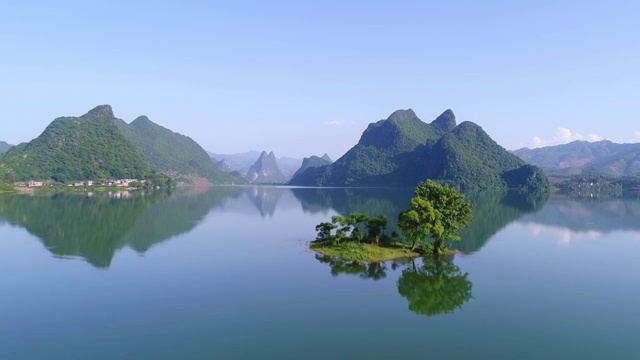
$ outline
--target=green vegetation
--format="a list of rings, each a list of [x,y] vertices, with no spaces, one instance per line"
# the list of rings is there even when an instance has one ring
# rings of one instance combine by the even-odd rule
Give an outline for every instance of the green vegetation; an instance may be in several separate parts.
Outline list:
[[[315,241],[310,244],[310,248],[319,253],[329,256],[337,256],[345,260],[360,261],[382,261],[390,259],[419,256],[407,246],[399,242],[396,235],[389,237],[384,233],[387,225],[387,219],[383,216],[371,217],[361,213],[351,213],[348,217],[333,216],[330,222],[323,222],[317,225],[315,229],[318,233]]]
[[[162,177],[153,172],[168,174],[173,179],[181,179],[193,183],[236,184],[246,184],[245,180],[236,173],[225,173],[214,165],[206,152],[194,141],[188,137],[173,132],[152,122],[144,116],[138,118],[128,125],[122,120],[115,118],[110,105],[100,105],[81,117],[63,117],[54,120],[39,137],[30,142],[13,147],[6,154],[0,155],[0,182],[8,183],[34,181],[54,181],[58,183],[71,183],[87,180],[102,182],[107,179],[130,179],[149,180],[147,187],[164,186],[168,181],[167,177]]]
[[[389,118],[370,125],[364,132],[359,142],[342,157],[332,164],[320,167],[308,168],[291,179],[290,185],[324,186],[415,186],[418,182],[431,179],[464,191],[522,189],[529,191],[538,191],[551,187],[545,174],[532,166],[519,170],[526,165],[523,161],[500,146],[488,136],[480,126],[470,122],[464,122],[456,126],[455,116],[451,110],[446,111],[430,124],[423,123],[412,110],[400,110],[393,113]]]
[[[614,179],[608,177],[596,175],[580,175],[578,176],[574,176],[559,183],[557,187],[560,192],[571,197],[596,197],[600,198],[615,197],[621,197],[623,194],[623,183]],[[636,184],[640,183],[640,178],[637,178]]]
[[[149,172],[149,168],[143,156],[116,126],[116,121],[108,104],[96,108],[81,117],[64,117],[55,119],[40,136],[26,144],[21,144],[12,148],[0,158],[0,178],[8,183],[35,180],[52,180],[63,183],[85,180],[116,178],[143,179]]]
[[[428,181],[417,185],[415,192],[415,197],[410,200],[410,209],[399,214],[398,222],[403,234],[411,245],[403,245],[395,232],[390,236],[385,234],[387,220],[384,215],[373,217],[355,212],[346,217],[336,215],[331,218],[331,222],[322,222],[316,226],[317,236],[310,246],[314,250],[327,256],[337,256],[346,260],[381,261],[401,257],[414,257],[428,250],[436,257],[446,251],[445,240],[459,240],[458,232],[471,223],[471,204],[465,201],[463,195],[452,188]],[[434,240],[432,244],[423,243],[429,237]]]
[[[3,141],[0,141],[0,154],[7,152],[13,145],[11,145]]]
[[[145,116],[139,116],[130,125],[121,120],[117,120],[118,127],[139,149],[151,170],[167,174],[174,179],[196,177],[203,178],[214,184],[245,184],[245,180],[235,174],[227,173],[217,168],[203,148],[189,137],[174,132],[154,123]]]
[[[345,261],[377,262],[402,258],[410,258],[420,256],[415,251],[411,251],[408,246],[400,243],[391,243],[380,246],[366,243],[346,242],[335,244],[327,242],[320,242],[316,241],[311,243],[310,248],[320,254],[332,257],[336,257]]]
[[[329,159],[327,153],[323,157],[319,157],[314,155],[308,158],[305,157],[300,168],[294,173],[293,178],[305,172],[309,168],[317,168],[329,165],[331,164],[331,160]]]
[[[403,233],[412,243],[411,249],[415,250],[417,245],[422,243],[429,236],[433,241],[432,247],[433,255],[437,256],[445,250],[445,240],[460,240],[458,233],[462,228],[466,227],[471,223],[472,215],[472,205],[464,200],[464,195],[447,186],[440,185],[430,180],[418,185],[415,190],[415,197],[410,200],[410,209],[399,214],[399,225]]]

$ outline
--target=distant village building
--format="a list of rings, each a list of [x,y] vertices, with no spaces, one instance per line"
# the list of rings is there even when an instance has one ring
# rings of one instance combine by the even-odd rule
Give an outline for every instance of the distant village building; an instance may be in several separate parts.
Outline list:
[[[28,183],[28,187],[39,187],[43,186],[43,182],[37,181],[29,181]]]

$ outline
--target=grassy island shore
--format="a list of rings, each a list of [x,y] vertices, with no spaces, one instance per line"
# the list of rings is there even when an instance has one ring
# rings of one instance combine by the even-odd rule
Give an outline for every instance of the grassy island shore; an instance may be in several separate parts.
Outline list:
[[[320,254],[334,257],[338,257],[344,260],[351,261],[379,262],[403,258],[415,258],[421,256],[419,252],[411,250],[409,246],[405,244],[397,242],[378,246],[374,244],[365,243],[343,242],[345,243],[334,244],[330,241],[314,241],[309,244],[310,249]]]

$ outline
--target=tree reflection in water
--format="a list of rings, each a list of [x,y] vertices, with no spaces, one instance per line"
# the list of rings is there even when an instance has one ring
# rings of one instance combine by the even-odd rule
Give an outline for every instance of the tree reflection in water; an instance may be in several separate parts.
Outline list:
[[[409,310],[428,317],[446,313],[452,313],[472,298],[472,283],[468,279],[468,273],[462,273],[459,267],[450,260],[432,259],[425,259],[421,266],[416,266],[415,262],[403,270],[401,275],[397,282],[398,293],[409,301]]]
[[[468,273],[462,273],[459,267],[454,264],[451,259],[423,259],[419,266],[414,259],[399,259],[388,262],[374,262],[370,263],[357,261],[348,261],[335,257],[320,254],[316,254],[315,258],[322,263],[330,266],[332,276],[336,277],[340,275],[351,275],[366,279],[380,280],[386,278],[388,269],[394,270],[403,269],[397,283],[398,293],[408,301],[410,310],[418,314],[425,315],[429,317],[441,314],[451,313],[460,308],[472,298],[472,282],[468,280]]]

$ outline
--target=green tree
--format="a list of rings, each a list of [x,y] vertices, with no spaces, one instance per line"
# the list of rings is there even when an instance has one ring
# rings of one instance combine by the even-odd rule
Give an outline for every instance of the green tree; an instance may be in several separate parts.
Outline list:
[[[367,217],[364,222],[365,222],[368,231],[367,235],[368,239],[370,239],[372,243],[379,244],[379,240],[385,229],[387,225],[387,219],[384,215],[380,215],[376,217]]]
[[[470,224],[472,217],[471,204],[464,199],[464,195],[452,188],[438,184],[429,180],[419,183],[415,189],[415,197],[410,200],[410,209],[400,213],[398,218],[399,226],[405,236],[412,241],[412,250],[429,235],[433,240],[433,253],[437,256],[444,248],[444,241],[449,240],[459,240],[458,231]]]
[[[352,241],[360,243],[364,238],[364,234],[359,228],[355,227],[352,232],[350,238],[351,236]]]
[[[319,232],[316,238],[318,240],[327,240],[332,238],[331,231],[337,227],[335,224],[327,222],[322,222],[315,227],[315,230]]]

